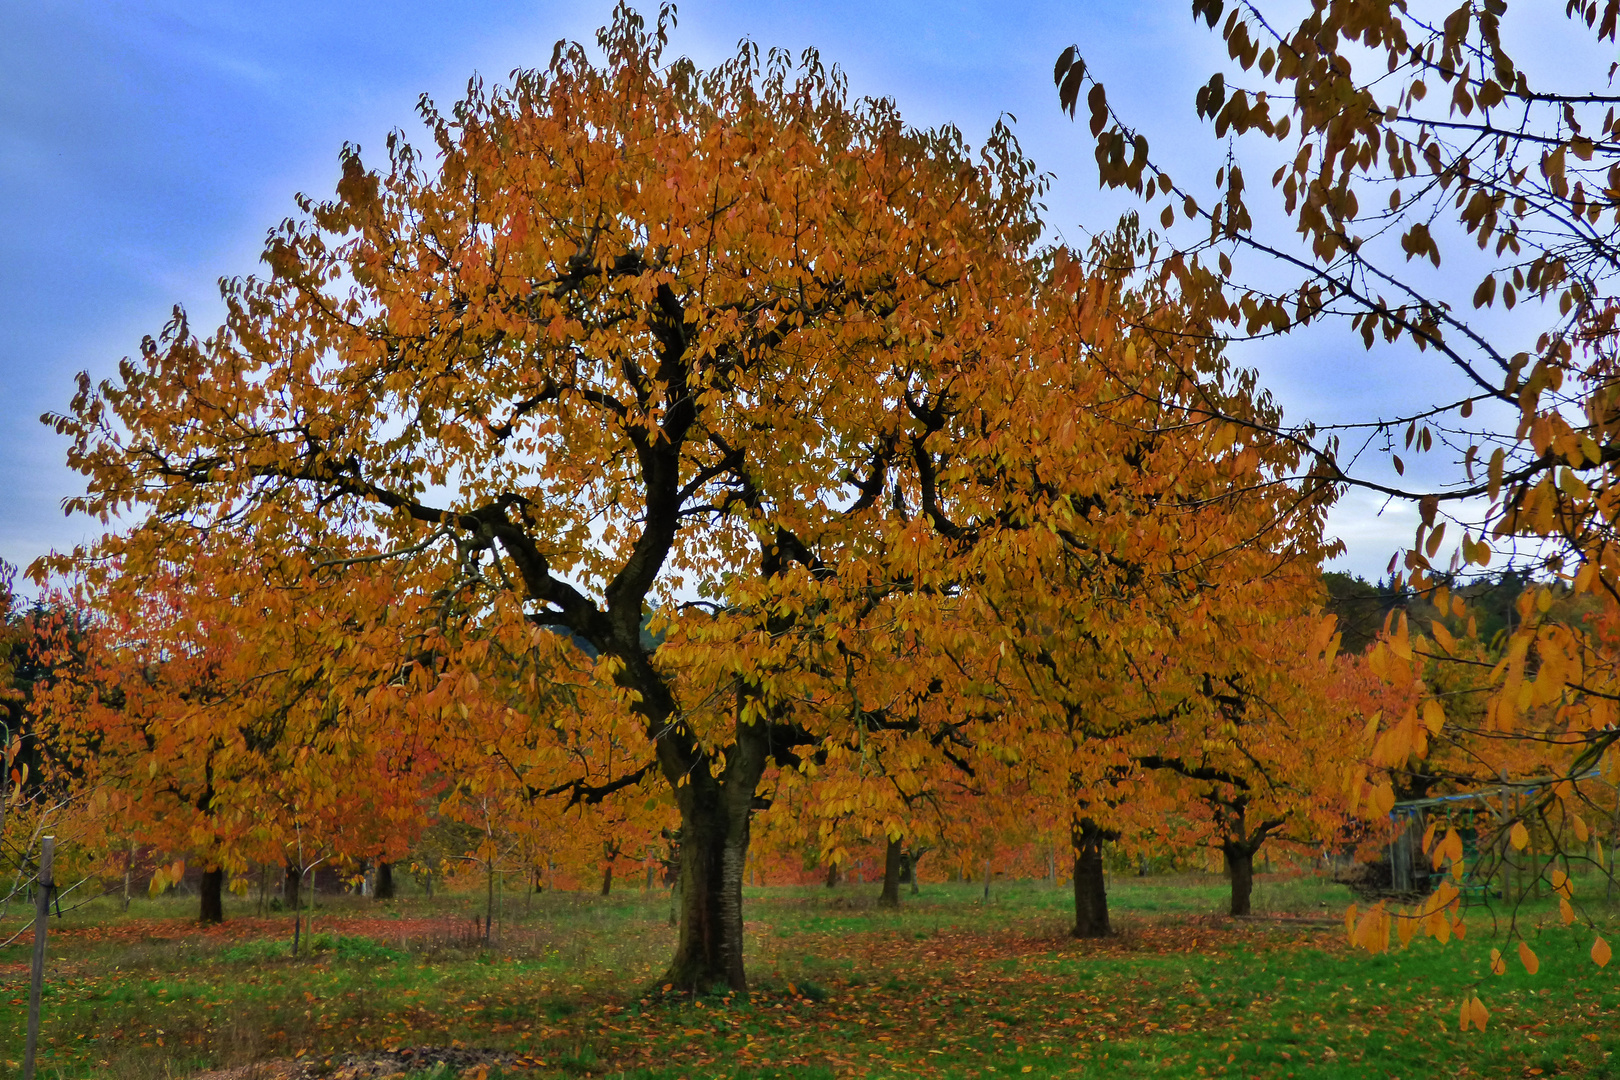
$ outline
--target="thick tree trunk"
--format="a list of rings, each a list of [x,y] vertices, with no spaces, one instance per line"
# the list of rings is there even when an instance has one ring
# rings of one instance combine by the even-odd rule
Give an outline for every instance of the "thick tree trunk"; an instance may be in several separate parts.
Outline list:
[[[900,907],[900,890],[902,862],[902,842],[896,838],[890,838],[887,842],[885,857],[883,885],[879,900],[880,906],[895,908]]]
[[[287,865],[284,869],[283,892],[283,904],[286,909],[295,911],[299,910],[300,902],[301,878],[301,870],[291,865]]]
[[[681,812],[680,869],[680,923],[677,950],[665,980],[682,991],[704,991],[721,982],[739,993],[747,990],[743,950],[743,883],[747,865],[752,800],[767,760],[768,745],[763,724],[737,724],[736,741],[727,751],[718,777],[707,769],[693,770],[675,790]]]
[[[1076,817],[1071,826],[1071,838],[1074,854],[1074,888],[1075,922],[1073,936],[1080,938],[1098,938],[1108,936],[1110,932],[1102,849],[1106,836],[1092,819]]]
[[[1230,914],[1234,916],[1248,916],[1251,912],[1251,897],[1253,885],[1253,873],[1254,849],[1251,845],[1239,843],[1228,843],[1223,846],[1227,870],[1231,881]]]
[[[829,863],[827,869],[825,880],[825,886],[830,889],[835,887],[838,883],[839,879],[839,868],[837,863]]]
[[[396,895],[391,863],[385,862],[379,862],[376,868],[375,879],[373,889],[373,897],[377,900],[393,900]]]
[[[604,897],[610,896],[613,877],[613,865],[612,861],[607,861],[604,867],[600,893]]]
[[[728,813],[725,806],[683,806],[680,885],[679,890],[680,923],[677,952],[665,979],[679,989],[702,992],[721,982],[739,992],[747,990],[742,951],[742,882],[748,843],[747,806],[740,816]]]
[[[199,884],[200,902],[199,921],[206,924],[217,924],[223,922],[223,910],[222,897],[224,882],[224,870],[219,868],[204,870]]]

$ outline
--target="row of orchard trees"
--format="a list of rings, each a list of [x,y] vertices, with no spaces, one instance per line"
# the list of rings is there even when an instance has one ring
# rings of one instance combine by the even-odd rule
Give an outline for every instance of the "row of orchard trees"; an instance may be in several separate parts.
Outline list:
[[[744,986],[742,887],[757,812],[836,863],[851,832],[919,846],[1038,819],[1071,839],[1079,934],[1107,931],[1101,852],[1108,840],[1218,843],[1242,884],[1268,838],[1318,843],[1337,834],[1350,758],[1344,712],[1325,694],[1333,628],[1317,614],[1332,477],[1285,436],[1270,399],[1223,357],[1205,320],[1139,271],[1155,254],[1129,225],[1085,253],[1040,246],[1040,176],[1002,126],[975,155],[954,130],[907,129],[889,101],[851,101],[837,69],[748,46],[713,71],[661,58],[666,34],[623,8],[599,36],[600,62],[576,45],[498,90],[475,85],[448,116],[423,104],[433,157],[391,136],[386,167],[373,171],[348,147],[335,199],[305,199],[265,243],[266,276],[226,280],[224,324],[199,338],[181,314],[101,385],[86,378],[57,426],[88,489],[69,507],[124,526],[93,546],[41,562],[95,618],[61,642],[60,675],[38,699],[39,729],[111,849],[145,844],[203,864],[214,887],[253,862],[303,866],[315,851],[395,860],[434,815],[513,840],[535,861],[679,830],[680,932],[669,983]]]
[[[315,866],[388,868],[407,859],[422,869],[525,876],[538,888],[558,868],[577,881],[599,871],[605,893],[616,867],[667,870],[681,839],[673,800],[648,775],[637,731],[613,732],[614,709],[582,707],[593,682],[545,683],[511,666],[512,656],[449,677],[467,684],[435,697],[436,686],[366,696],[361,707],[342,707],[329,692],[378,641],[347,618],[328,643],[292,610],[271,611],[280,588],[232,602],[253,604],[257,619],[233,625],[212,602],[120,594],[89,619],[38,609],[17,643],[49,675],[30,688],[16,732],[14,789],[40,795],[13,822],[28,833],[67,827],[77,850],[105,853],[104,871],[157,862],[153,888],[176,882],[189,864],[200,870],[201,918],[219,920],[227,881],[246,887],[255,867],[285,866],[290,897]],[[1101,844],[1112,839],[1132,853],[1161,854],[1210,846],[1224,853],[1233,878],[1233,912],[1246,913],[1254,853],[1274,834],[1312,851],[1344,836],[1334,772],[1306,769],[1311,759],[1339,762],[1352,727],[1301,708],[1334,709],[1330,694],[1285,694],[1290,713],[1274,714],[1268,697],[1230,677],[1190,689],[1214,704],[1202,717],[1187,705],[1088,736],[1072,724],[1003,745],[993,717],[972,728],[942,722],[951,743],[935,761],[905,756],[905,741],[879,725],[796,765],[767,767],[749,815],[755,860],[797,877],[818,864],[838,868],[875,847],[884,854],[884,900],[898,904],[901,863],[935,850],[936,875],[949,864],[974,877],[981,859],[1000,865],[1008,849],[1073,839],[1078,934],[1107,932]],[[1330,673],[1324,621],[1302,617],[1280,630],[1275,655],[1256,662],[1264,677],[1318,686]],[[481,687],[495,677],[521,686],[526,709],[488,707]],[[1103,779],[1090,783],[1077,774],[1084,754],[1099,759]],[[33,845],[13,834],[19,852]]]

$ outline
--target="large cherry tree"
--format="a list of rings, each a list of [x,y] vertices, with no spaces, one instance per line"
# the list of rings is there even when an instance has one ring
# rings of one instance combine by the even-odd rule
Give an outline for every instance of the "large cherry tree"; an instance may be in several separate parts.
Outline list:
[[[598,39],[602,62],[572,44],[502,88],[473,87],[448,115],[423,102],[432,158],[394,135],[380,172],[347,147],[335,200],[304,199],[265,244],[266,275],[224,281],[225,323],[199,338],[181,313],[109,382],[82,387],[58,428],[73,437],[71,461],[89,480],[77,509],[134,523],[67,566],[142,581],[207,544],[273,555],[290,579],[341,590],[354,569],[384,563],[399,594],[418,597],[425,628],[475,619],[487,634],[529,628],[534,648],[556,652],[558,639],[588,647],[620,710],[638,719],[648,764],[672,789],[681,814],[682,912],[672,983],[743,985],[741,893],[750,811],[766,764],[849,720],[829,712],[807,727],[775,689],[766,639],[801,619],[796,594],[885,549],[885,532],[934,521],[942,388],[1018,340],[1002,323],[1027,317],[1039,178],[1003,128],[976,157],[954,131],[911,131],[886,101],[850,102],[838,71],[750,46],[711,72],[661,58],[665,35],[622,7]],[[682,603],[694,595],[759,617],[724,686],[682,680],[641,633],[654,607],[676,620],[707,617]],[[437,645],[399,663],[452,664]],[[638,768],[609,783],[640,783]]]

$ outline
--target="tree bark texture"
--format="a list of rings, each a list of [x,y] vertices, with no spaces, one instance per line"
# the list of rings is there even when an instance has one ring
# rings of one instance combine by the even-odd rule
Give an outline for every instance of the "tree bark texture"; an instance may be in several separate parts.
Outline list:
[[[1107,836],[1090,817],[1077,817],[1072,820],[1071,839],[1074,855],[1074,887],[1075,925],[1072,932],[1076,938],[1097,938],[1109,936],[1110,930],[1102,849]]]
[[[217,924],[223,922],[223,910],[222,897],[224,882],[224,870],[219,868],[204,870],[199,883],[200,904],[199,921],[206,924]]]
[[[879,900],[880,907],[898,908],[900,904],[900,888],[902,872],[902,841],[896,838],[890,838],[887,842],[885,857],[883,885]]]

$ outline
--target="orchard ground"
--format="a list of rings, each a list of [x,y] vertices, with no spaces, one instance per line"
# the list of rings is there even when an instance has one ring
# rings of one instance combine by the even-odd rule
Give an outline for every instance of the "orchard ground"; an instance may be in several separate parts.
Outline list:
[[[1093,943],[1067,938],[1069,890],[1040,882],[996,883],[986,905],[980,885],[929,884],[896,914],[875,906],[876,885],[748,890],[749,996],[664,996],[657,979],[672,950],[668,892],[505,894],[491,945],[474,924],[484,892],[391,901],[322,897],[316,912],[313,953],[290,956],[290,915],[254,916],[254,902],[230,900],[225,925],[204,930],[192,922],[194,898],[137,899],[126,916],[115,899],[98,900],[52,921],[40,1077],[179,1078],[243,1062],[295,1059],[316,1076],[350,1050],[421,1046],[500,1048],[522,1056],[488,1076],[595,1076],[637,1078],[1031,1077],[1334,1077],[1543,1076],[1620,1077],[1620,978],[1587,959],[1592,931],[1563,929],[1549,903],[1520,918],[1542,960],[1534,977],[1512,959],[1506,975],[1490,975],[1492,913],[1471,909],[1466,939],[1443,946],[1425,940],[1380,956],[1350,951],[1338,921],[1351,898],[1343,888],[1313,877],[1262,876],[1255,907],[1276,917],[1237,922],[1217,916],[1227,888],[1220,876],[1119,877],[1109,883],[1117,936]],[[0,1062],[13,1076],[23,1051],[28,935],[0,951]],[[1487,1031],[1458,1031],[1458,1002],[1476,991],[1491,1011]],[[1596,899],[1588,912],[1611,940],[1620,940],[1620,910]],[[8,936],[24,918],[16,904],[5,916]]]

